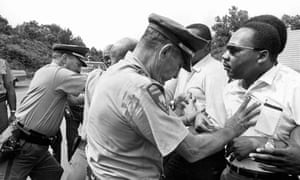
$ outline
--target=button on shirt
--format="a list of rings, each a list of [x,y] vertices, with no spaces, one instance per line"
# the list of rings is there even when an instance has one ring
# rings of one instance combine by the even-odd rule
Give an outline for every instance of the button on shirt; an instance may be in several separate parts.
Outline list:
[[[61,122],[63,118],[64,109],[67,101],[67,94],[78,96],[84,89],[86,78],[85,76],[75,73],[67,69],[61,67],[55,64],[49,64],[39,69],[35,74],[31,82],[28,90],[25,96],[21,101],[20,106],[16,114],[17,119],[26,127],[33,130],[48,136],[55,136],[60,126]]]
[[[131,54],[127,54],[126,58],[108,69],[98,80],[91,103],[88,114],[87,133],[87,157],[89,164],[96,176],[100,179],[129,179],[133,180],[150,179],[160,179],[162,172],[162,157],[172,152],[187,135],[188,131],[180,120],[175,117],[170,116],[166,110],[162,107],[164,99],[160,96],[156,99],[149,94],[148,87],[161,87],[158,83],[151,79],[149,75],[139,60]],[[163,95],[162,92],[156,91],[154,92]]]
[[[225,121],[226,115],[223,99],[223,90],[226,84],[228,79],[226,73],[223,68],[222,64],[211,56],[212,55],[208,55],[195,64],[192,68],[192,72],[188,72],[183,69],[179,73],[177,82],[173,80],[167,83],[166,88],[170,94],[173,94],[175,98],[182,94],[189,94],[196,99],[195,109],[201,111],[199,110],[205,109],[208,114],[214,119],[219,126],[223,126]]]
[[[224,101],[228,117],[232,116],[237,110],[240,105],[243,101],[245,96],[251,96],[252,98],[250,104],[256,101],[262,103],[261,112],[256,118],[257,122],[255,126],[248,129],[242,136],[271,136],[276,139],[280,136],[284,138],[288,138],[291,132],[295,127],[300,125],[300,75],[293,70],[285,66],[278,64],[265,73],[247,89],[245,89],[241,86],[242,81],[238,80],[233,81],[225,87],[224,94]],[[249,159],[246,159],[241,161],[236,160],[232,163],[237,166],[260,171],[264,171],[259,168],[257,163]]]

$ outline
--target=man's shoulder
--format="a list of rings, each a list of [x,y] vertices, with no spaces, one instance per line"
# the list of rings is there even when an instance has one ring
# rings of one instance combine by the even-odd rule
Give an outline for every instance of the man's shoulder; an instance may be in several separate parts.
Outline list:
[[[88,80],[93,79],[96,77],[101,76],[104,71],[105,70],[103,70],[99,68],[100,69],[95,69],[92,71],[88,73],[87,78]]]
[[[225,94],[227,92],[231,92],[235,91],[240,88],[240,86],[241,80],[231,80],[230,82],[225,85],[224,90]]]
[[[218,69],[223,69],[223,67],[222,63],[218,60],[212,57],[211,56],[207,64],[208,67],[210,67],[209,70],[213,70],[217,68]]]
[[[149,86],[147,85],[152,84],[153,80],[152,79],[148,77],[143,75],[144,74],[140,74],[137,72],[133,72],[135,73],[129,73],[127,77],[124,77],[124,79],[125,79],[129,78],[128,79],[132,84],[134,86],[139,88],[143,88]]]
[[[289,67],[281,64],[277,65],[279,66],[279,70],[277,74],[277,76],[281,77],[281,78],[285,83],[294,82],[298,85],[300,85],[300,73]]]

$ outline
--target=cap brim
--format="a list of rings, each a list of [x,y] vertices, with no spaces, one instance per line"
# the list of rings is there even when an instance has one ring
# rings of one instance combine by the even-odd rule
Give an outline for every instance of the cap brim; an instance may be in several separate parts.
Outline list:
[[[83,67],[87,67],[87,65],[85,61],[87,60],[87,58],[77,53],[74,52],[70,53],[74,56],[78,57],[79,61],[81,62]]]
[[[191,60],[192,59],[191,55],[190,55],[187,53],[183,51],[180,52],[182,52],[182,56],[184,60],[184,62],[182,68],[184,68],[186,71],[191,72],[192,63]]]

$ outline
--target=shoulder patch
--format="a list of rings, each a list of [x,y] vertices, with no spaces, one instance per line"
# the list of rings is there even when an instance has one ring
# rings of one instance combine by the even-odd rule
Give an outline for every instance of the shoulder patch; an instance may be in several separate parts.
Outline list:
[[[147,91],[153,100],[158,106],[161,109],[168,114],[169,114],[169,110],[168,105],[167,105],[165,96],[163,87],[160,85],[156,83],[152,83],[146,87]]]

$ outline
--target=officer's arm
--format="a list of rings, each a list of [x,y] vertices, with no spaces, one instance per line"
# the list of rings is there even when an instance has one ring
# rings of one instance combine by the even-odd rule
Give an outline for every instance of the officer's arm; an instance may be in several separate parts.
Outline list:
[[[179,145],[176,149],[177,152],[189,162],[195,162],[221,150],[225,145],[235,137],[239,136],[241,134],[245,131],[251,126],[253,126],[257,122],[249,121],[261,112],[257,108],[260,104],[254,104],[247,108],[247,105],[251,99],[247,99],[240,107],[237,111],[231,118],[226,121],[225,127],[212,133],[203,133],[194,135],[190,133],[185,138]]]
[[[194,162],[204,158],[219,151],[224,148],[225,145],[232,139],[236,136],[236,134],[232,129],[228,128],[224,128],[212,133],[204,133],[193,135],[195,134],[190,133],[186,136],[184,140],[180,143],[176,150],[180,155],[190,162]]]
[[[63,79],[59,81],[59,84],[56,89],[58,91],[62,91],[69,95],[77,96],[81,93],[84,92],[85,84],[86,80],[86,76],[79,74],[74,74],[67,71],[63,71],[63,68],[61,71],[60,78]]]

